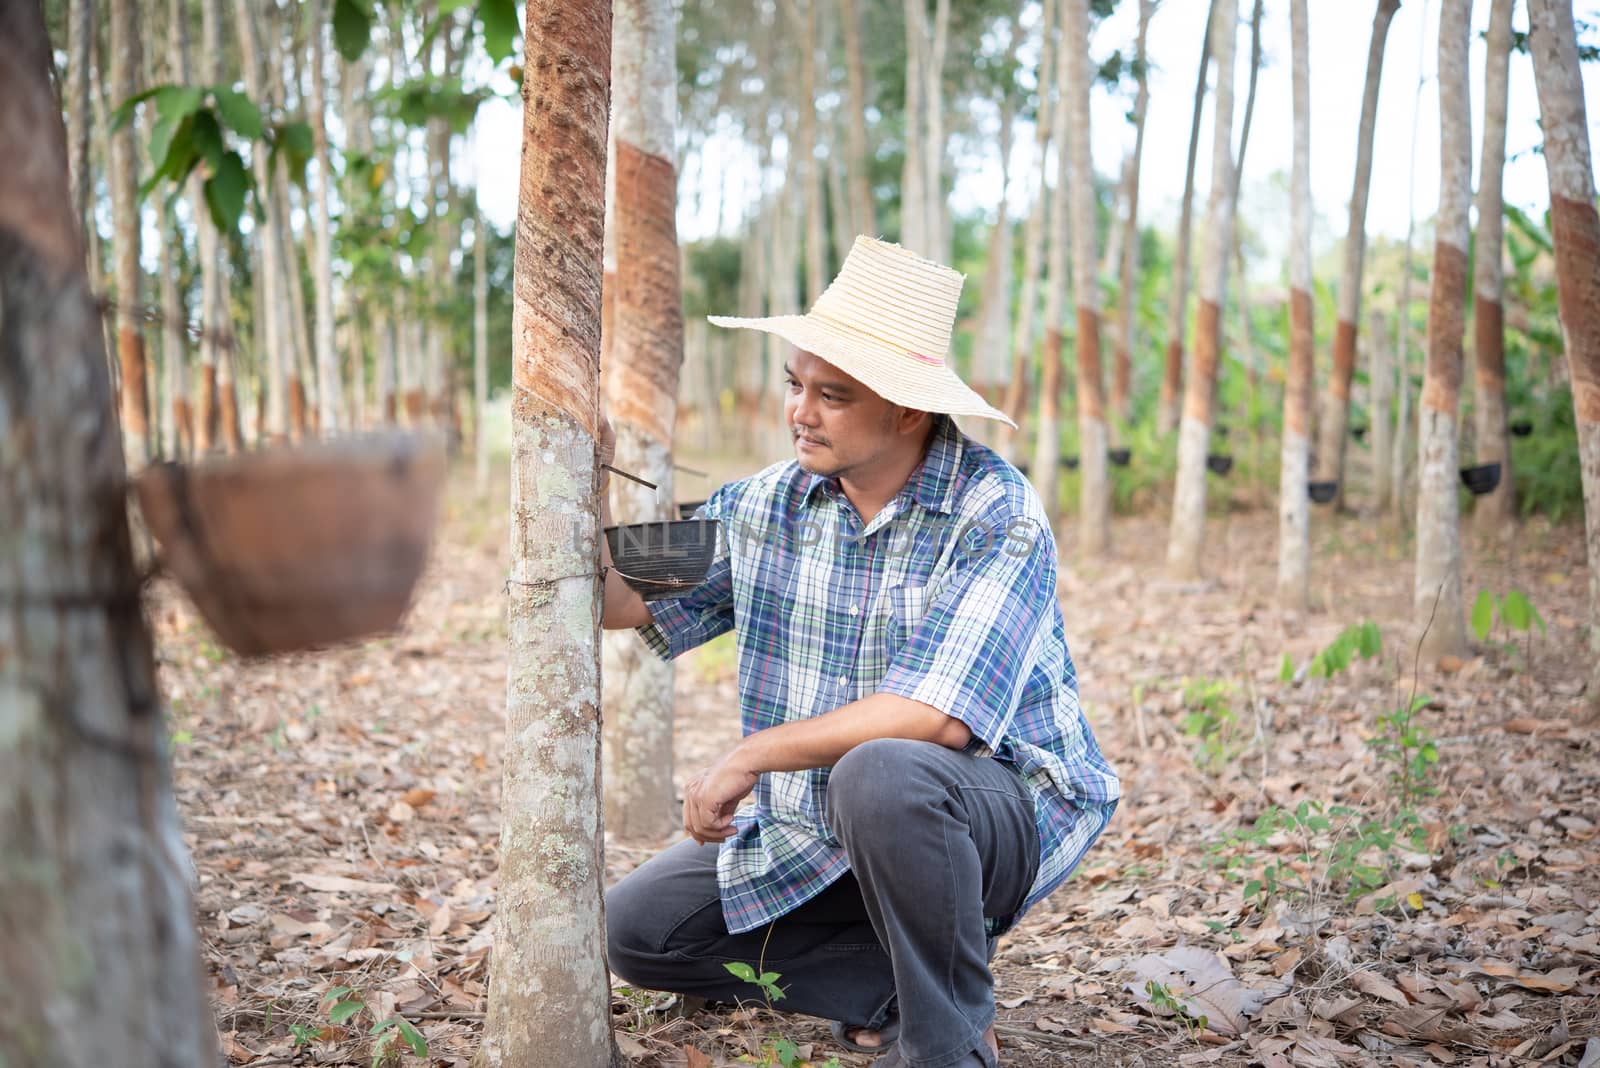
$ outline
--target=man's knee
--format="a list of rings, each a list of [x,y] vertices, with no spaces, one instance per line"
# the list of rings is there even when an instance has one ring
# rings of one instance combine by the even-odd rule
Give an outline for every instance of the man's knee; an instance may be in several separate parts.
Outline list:
[[[895,815],[925,806],[929,801],[922,788],[932,781],[927,769],[930,761],[950,752],[935,743],[895,738],[879,738],[857,745],[837,762],[830,773],[827,788],[827,817],[834,834],[842,836],[865,826],[895,827]]]
[[[605,894],[606,953],[610,971],[631,984],[655,988],[652,984],[653,972],[652,964],[661,958],[658,947],[651,945],[647,924],[650,916],[648,894],[641,893],[640,881],[630,876],[623,879]]]

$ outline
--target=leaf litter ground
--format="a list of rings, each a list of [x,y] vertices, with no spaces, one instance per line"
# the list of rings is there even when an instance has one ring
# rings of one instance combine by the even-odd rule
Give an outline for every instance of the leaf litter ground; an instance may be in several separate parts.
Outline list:
[[[995,965],[1003,1064],[1024,1068],[1052,1065],[1600,1065],[1600,756],[1586,711],[1582,527],[1527,524],[1514,542],[1470,547],[1465,589],[1527,592],[1548,633],[1491,633],[1467,659],[1414,667],[1410,543],[1354,517],[1316,519],[1312,613],[1287,619],[1273,608],[1275,516],[1261,512],[1212,519],[1206,582],[1181,586],[1162,579],[1163,522],[1118,519],[1110,562],[1062,568],[1060,595],[1086,704],[1103,748],[1124,777],[1125,801],[1081,870],[1002,942]],[[481,1025],[492,940],[504,693],[505,509],[473,501],[463,478],[451,493],[434,558],[403,632],[356,647],[267,661],[241,661],[220,650],[173,588],[160,583],[150,604],[172,724],[177,795],[198,880],[197,913],[219,1032],[232,1065],[371,1064],[373,1024],[399,1015],[421,1030],[430,1052],[405,1064],[467,1065]],[[821,1021],[771,1014],[760,1004],[685,1013],[668,999],[619,988],[613,1001],[621,1054],[638,1066],[871,1063],[834,1045]],[[736,738],[732,653],[724,641],[687,656],[677,674],[677,771],[680,784]],[[1428,699],[1415,720],[1438,751],[1406,836],[1384,843],[1403,800],[1369,741],[1414,692]],[[1383,650],[1323,679],[1305,669],[1351,623],[1376,622]],[[608,841],[608,883],[666,844]]]

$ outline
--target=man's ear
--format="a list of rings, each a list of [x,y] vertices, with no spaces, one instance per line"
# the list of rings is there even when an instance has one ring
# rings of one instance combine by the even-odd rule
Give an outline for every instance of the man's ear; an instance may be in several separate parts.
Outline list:
[[[933,417],[931,413],[901,406],[896,406],[896,427],[903,434],[919,433],[926,430]]]

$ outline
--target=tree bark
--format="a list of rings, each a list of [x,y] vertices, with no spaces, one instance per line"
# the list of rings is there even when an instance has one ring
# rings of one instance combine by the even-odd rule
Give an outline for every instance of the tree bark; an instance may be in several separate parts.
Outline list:
[[[1111,416],[1117,426],[1127,422],[1130,414],[1131,372],[1134,331],[1134,310],[1138,302],[1137,293],[1139,238],[1139,187],[1145,126],[1149,97],[1147,62],[1147,40],[1149,23],[1155,9],[1155,0],[1140,0],[1139,23],[1135,55],[1139,73],[1133,113],[1135,137],[1128,178],[1127,210],[1119,275],[1118,326],[1111,398]]]
[[[327,436],[339,430],[343,402],[339,362],[335,344],[332,263],[332,231],[329,200],[333,176],[330,162],[326,122],[327,97],[324,0],[311,0],[311,74],[310,121],[318,176],[315,203],[316,240],[313,283],[315,300],[315,358],[318,387],[318,420],[320,434]]]
[[[189,406],[186,343],[187,316],[180,296],[179,275],[181,271],[180,248],[174,246],[182,237],[176,233],[176,221],[168,213],[166,229],[173,238],[162,242],[159,257],[162,358],[162,374],[165,398],[162,406],[161,437],[163,456],[169,459],[183,459],[191,447],[190,430],[193,423]]]
[[[1009,370],[1010,352],[1013,226],[1010,217],[1011,154],[1015,113],[1015,97],[1009,84],[1002,91],[999,102],[1000,120],[999,150],[1001,175],[996,220],[990,232],[977,317],[978,324],[969,380],[972,387],[993,403],[998,402]],[[1012,70],[1022,38],[1021,21],[1013,18],[1010,38],[1003,69]],[[991,433],[998,424],[988,420],[979,420],[982,426],[975,428],[986,442],[992,440]]]
[[[673,0],[625,0],[617,7],[612,62],[616,151],[614,212],[617,259],[614,338],[604,370],[607,408],[617,436],[616,464],[658,485],[656,492],[633,483],[615,483],[614,514],[618,524],[674,519],[672,448],[684,338],[679,252],[675,226],[675,45]],[[654,839],[670,834],[679,823],[673,784],[673,671],[630,632],[606,635],[603,655],[606,825],[624,839]]]
[[[1168,570],[1175,579],[1190,580],[1200,576],[1206,505],[1206,462],[1221,341],[1221,313],[1225,303],[1229,258],[1233,240],[1235,184],[1232,142],[1233,83],[1237,0],[1221,0],[1210,21],[1211,51],[1217,68],[1212,156],[1213,170],[1206,219],[1206,242],[1197,291],[1199,297],[1194,364],[1185,387],[1183,414],[1179,433],[1178,464],[1167,559]]]
[[[1554,0],[1529,0],[1530,38],[1549,181],[1559,305],[1575,409],[1586,520],[1591,662],[1590,705],[1600,705],[1600,228],[1581,74],[1571,6]]]
[[[922,71],[926,61],[924,53],[930,44],[925,0],[903,0],[906,31],[906,52],[904,130],[904,157],[901,187],[901,244],[919,254],[932,257],[933,249],[926,225],[928,196],[932,195],[926,190],[924,97],[925,81]]]
[[[1317,478],[1339,482],[1338,499],[1342,507],[1350,387],[1355,366],[1357,333],[1361,304],[1361,285],[1365,243],[1365,218],[1373,158],[1373,143],[1385,42],[1390,22],[1401,0],[1378,0],[1370,41],[1358,135],[1356,163],[1343,256],[1332,364],[1318,427]]]
[[[1279,606],[1284,612],[1305,613],[1309,607],[1309,505],[1308,496],[1310,407],[1313,389],[1314,335],[1311,244],[1312,204],[1310,188],[1310,139],[1309,30],[1306,0],[1290,0],[1293,114],[1293,157],[1290,186],[1291,226],[1288,265],[1290,288],[1290,327],[1288,365],[1285,384],[1279,494],[1279,537],[1277,593]]]
[[[261,263],[255,303],[256,315],[262,320],[265,355],[261,369],[261,388],[266,400],[265,424],[256,426],[257,439],[276,442],[285,440],[289,432],[288,379],[284,362],[284,349],[292,343],[286,336],[284,311],[288,298],[284,291],[284,275],[279,265],[281,252],[276,216],[279,202],[271,193],[276,176],[269,167],[266,153],[251,153],[256,186],[266,218],[261,227]],[[246,87],[252,99],[264,107],[269,99],[261,59],[261,35],[256,25],[251,0],[234,0]]]
[[[840,0],[840,8],[848,90],[847,133],[846,145],[851,229],[856,234],[876,235],[878,231],[874,199],[871,190],[870,159],[865,122],[866,100],[866,78],[862,59],[860,23],[856,0]],[[838,250],[841,257],[848,252],[848,247]]]
[[[1392,459],[1390,508],[1388,513],[1395,527],[1403,526],[1411,516],[1407,504],[1411,419],[1411,322],[1414,238],[1416,227],[1415,189],[1416,183],[1416,158],[1422,98],[1429,79],[1423,69],[1426,52],[1426,34],[1419,34],[1417,63],[1418,77],[1414,90],[1408,173],[1408,224],[1404,248],[1397,331],[1397,392],[1394,447]]]
[[[1016,330],[1013,342],[1012,364],[1002,408],[1019,428],[1023,424],[1029,381],[1032,375],[1038,332],[1038,293],[1051,188],[1047,179],[1053,108],[1050,98],[1053,81],[1053,44],[1056,2],[1044,0],[1042,22],[1042,39],[1038,72],[1038,112],[1036,120],[1037,183],[1024,229],[1024,260]],[[998,430],[1000,449],[1012,463],[1020,459],[1022,435],[1019,431],[1003,424]]]
[[[1369,341],[1371,353],[1371,424],[1374,477],[1374,495],[1381,509],[1387,506],[1392,490],[1392,474],[1390,458],[1394,449],[1392,413],[1394,401],[1396,372],[1387,315],[1375,308],[1369,315]]]
[[[946,56],[950,15],[950,0],[936,0],[934,21],[929,39],[929,50],[922,72],[926,81],[923,97],[928,132],[923,142],[925,157],[924,199],[930,258],[946,264],[950,257],[950,222],[944,187],[945,134],[943,114],[943,74]]]
[[[1481,534],[1498,535],[1507,532],[1516,515],[1515,490],[1507,426],[1502,291],[1502,242],[1503,220],[1502,185],[1505,152],[1509,62],[1513,0],[1492,0],[1485,58],[1485,124],[1481,149],[1477,198],[1477,230],[1474,248],[1475,454],[1476,464],[1501,463],[1501,479],[1493,491],[1474,500],[1474,525]]]
[[[1208,67],[1212,58],[1212,28],[1223,0],[1212,0],[1209,11],[1206,37],[1203,42],[1195,90],[1184,188],[1168,306],[1166,356],[1157,414],[1158,428],[1163,435],[1178,427],[1180,402],[1183,386],[1183,373],[1190,265],[1190,257],[1196,161]]]
[[[490,471],[486,420],[488,397],[488,298],[486,221],[480,203],[474,218],[474,428],[475,435],[474,450],[476,489],[480,498],[487,497]]]
[[[130,470],[143,467],[150,458],[147,369],[142,321],[141,214],[138,196],[139,172],[135,118],[110,134],[110,178],[116,266],[117,338],[121,388],[120,414],[123,446]],[[111,0],[111,96],[117,106],[134,96],[139,90],[140,44],[137,3],[132,0]]]
[[[1046,297],[1044,316],[1045,340],[1039,388],[1036,446],[1030,476],[1054,528],[1060,517],[1060,495],[1058,490],[1059,438],[1059,413],[1063,355],[1063,332],[1068,284],[1069,224],[1070,143],[1064,136],[1057,136],[1056,179],[1051,195]],[[1067,64],[1072,45],[1064,32],[1055,54],[1055,80],[1059,89],[1051,125],[1059,133],[1067,131],[1071,105]],[[1063,0],[1063,30],[1066,16]]]
[[[93,178],[90,153],[90,135],[93,123],[91,107],[91,83],[93,47],[98,25],[95,0],[71,0],[68,18],[68,43],[66,113],[72,203],[80,232],[86,235],[91,227],[90,208],[92,202]]]
[[[0,148],[11,165],[0,169],[0,409],[0,439],[12,444],[0,483],[0,512],[9,520],[0,558],[0,795],[0,928],[6,971],[6,1026],[0,1026],[0,1063],[67,1068],[212,1068],[217,1061],[188,886],[189,871],[171,788],[151,638],[142,614],[126,510],[125,475],[97,308],[85,274],[81,228],[70,193],[65,132],[48,76],[50,49],[38,4],[0,5]]]
[[[1414,610],[1417,627],[1424,631],[1419,654],[1431,662],[1444,655],[1463,656],[1468,650],[1463,602],[1458,492],[1457,408],[1463,363],[1464,308],[1467,279],[1468,212],[1471,196],[1471,157],[1469,91],[1467,69],[1471,0],[1441,5],[1438,74],[1441,127],[1441,183],[1428,320],[1427,361],[1423,393],[1419,410],[1419,482]]]
[[[1110,545],[1110,492],[1106,450],[1107,442],[1100,351],[1099,285],[1096,269],[1096,199],[1090,145],[1090,81],[1088,0],[1065,0],[1062,43],[1067,67],[1065,86],[1070,97],[1069,140],[1074,180],[1071,189],[1073,256],[1073,288],[1076,306],[1078,374],[1077,396],[1080,464],[1079,548],[1083,555],[1091,558],[1103,555]]]
[[[604,197],[612,18],[606,0],[530,0],[526,6],[523,141],[518,207],[513,336],[512,576],[509,586],[509,667],[497,929],[487,1017],[477,1063],[485,1068],[542,1064],[602,1068],[611,1061],[610,1005],[603,918],[603,829],[600,802],[600,721],[597,437]]]
[[[804,301],[807,307],[820,295],[827,280],[826,263],[825,212],[823,201],[821,172],[817,162],[816,82],[817,16],[817,0],[786,0],[785,6],[793,29],[799,40],[798,161],[799,178],[805,206],[805,252],[806,290]]]

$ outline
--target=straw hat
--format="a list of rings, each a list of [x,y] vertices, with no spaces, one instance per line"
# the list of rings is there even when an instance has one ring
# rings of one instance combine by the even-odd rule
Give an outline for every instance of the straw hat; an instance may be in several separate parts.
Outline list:
[[[923,411],[989,418],[1016,425],[964,383],[948,363],[951,336],[964,277],[957,271],[921,257],[896,244],[859,235],[835,280],[823,291],[807,314],[751,318],[710,316],[708,321],[719,326],[752,329],[774,334],[836,366],[892,403]]]

